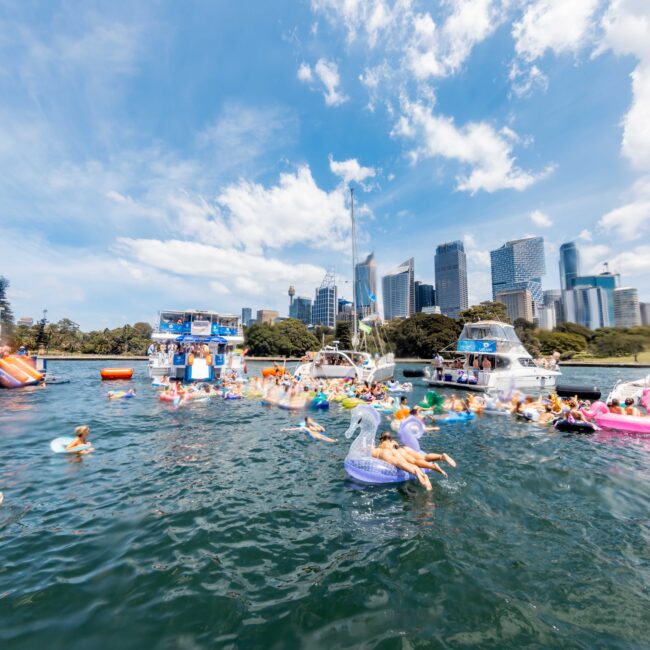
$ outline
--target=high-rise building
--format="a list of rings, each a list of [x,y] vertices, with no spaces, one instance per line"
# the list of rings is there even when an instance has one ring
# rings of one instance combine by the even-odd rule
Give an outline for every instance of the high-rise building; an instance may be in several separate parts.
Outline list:
[[[410,258],[387,274],[382,279],[382,287],[384,311],[384,319],[389,320],[396,318],[407,318],[415,313],[414,259]]]
[[[513,322],[518,319],[523,319],[532,323],[533,318],[532,295],[528,289],[517,289],[513,290],[501,291],[497,293],[495,298],[497,302],[503,303],[506,307],[508,316]]]
[[[564,321],[564,317],[562,299],[562,290],[551,289],[553,290],[545,290],[543,293],[543,306],[546,307],[552,308],[554,312],[554,319],[555,325]]]
[[[307,297],[300,297],[300,296],[292,299],[289,312],[289,317],[303,322],[308,325],[312,323],[312,300]]]
[[[588,287],[592,286],[604,288],[608,298],[609,324],[611,326],[617,325],[615,317],[614,306],[614,291],[620,284],[620,275],[615,273],[611,273],[607,271],[595,275],[581,276],[581,275],[571,278],[569,289],[580,287]]]
[[[252,309],[247,307],[243,307],[245,308],[242,308],[242,313],[241,317],[242,325],[247,327],[251,324],[252,318]]]
[[[376,264],[373,252],[366,257],[365,261],[357,263],[355,267],[355,295],[358,315],[362,318],[371,314],[377,313],[377,273]]]
[[[613,291],[614,295],[614,305],[616,326],[626,328],[633,327],[641,325],[641,314],[639,304],[637,289],[626,287],[624,288],[618,288]]]
[[[580,261],[579,252],[574,241],[565,243],[560,246],[560,253],[559,266],[561,290],[565,290],[573,288],[572,283],[573,279],[580,275]]]
[[[424,283],[420,281],[415,281],[415,312],[417,313],[422,312],[425,308],[435,306],[436,302],[435,289],[433,285]]]
[[[644,302],[639,302],[641,317],[641,324],[645,326],[650,325],[650,303]]]
[[[554,306],[540,305],[542,306],[538,306],[537,323],[538,328],[542,330],[552,331],[555,327],[557,323],[556,320],[556,312]]]
[[[436,300],[441,309],[441,313],[452,318],[458,318],[461,311],[468,309],[467,270],[466,257],[463,244],[460,240],[441,244],[437,247],[435,255],[435,282]]]
[[[582,286],[563,291],[563,311],[565,321],[576,323],[593,330],[610,325],[609,316],[609,304],[607,293],[602,287]]]
[[[343,298],[338,298],[337,303],[338,303],[337,314],[336,318],[337,322],[348,322],[352,323],[354,319],[353,316],[353,305],[352,301],[347,300]]]
[[[320,287],[316,290],[314,303],[312,309],[312,324],[325,326],[331,328],[335,327],[338,306],[337,301],[337,290],[334,272],[328,272],[323,280]]]
[[[261,324],[264,323],[269,324],[273,324],[279,316],[279,314],[276,310],[262,309],[257,311],[257,317],[256,322]]]
[[[521,290],[528,289],[532,297],[534,317],[536,312],[536,306],[543,302],[542,277],[545,273],[544,241],[542,237],[531,237],[522,239],[509,241],[501,247],[491,252],[491,268],[493,300],[501,292]]]

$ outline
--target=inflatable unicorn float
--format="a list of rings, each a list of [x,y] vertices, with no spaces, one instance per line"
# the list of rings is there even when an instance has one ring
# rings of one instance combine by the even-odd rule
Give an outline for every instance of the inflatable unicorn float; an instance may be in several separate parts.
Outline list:
[[[351,438],[358,429],[359,433],[353,442],[344,461],[344,467],[350,477],[362,483],[373,484],[397,483],[412,480],[418,480],[416,476],[372,455],[377,431],[381,422],[381,416],[375,409],[368,405],[359,405],[352,410],[350,426],[345,433],[345,438]],[[425,431],[423,423],[416,417],[411,416],[401,421],[398,433],[399,438],[403,445],[418,453],[422,453],[420,447],[419,440]],[[424,473],[431,470],[423,469]]]

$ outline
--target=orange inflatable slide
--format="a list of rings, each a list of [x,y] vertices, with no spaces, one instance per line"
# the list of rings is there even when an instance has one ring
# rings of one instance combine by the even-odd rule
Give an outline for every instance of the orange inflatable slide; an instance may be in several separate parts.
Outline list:
[[[18,388],[36,384],[44,380],[44,375],[36,370],[30,358],[16,355],[9,355],[0,359],[0,386],[6,388]]]

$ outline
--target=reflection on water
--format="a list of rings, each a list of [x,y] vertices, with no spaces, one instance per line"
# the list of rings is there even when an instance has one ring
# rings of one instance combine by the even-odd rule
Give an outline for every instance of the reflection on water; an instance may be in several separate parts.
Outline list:
[[[349,418],[336,407],[317,417],[340,443],[326,446],[279,430],[295,422],[295,416],[251,402],[208,402],[176,410],[160,402],[146,380],[144,363],[136,366],[136,399],[108,402],[105,392],[113,387],[99,381],[99,363],[54,363],[52,369],[74,381],[44,389],[0,392],[0,489],[6,496],[0,511],[0,602],[2,647],[130,648],[233,647],[370,647],[493,646],[642,647],[648,640],[649,461],[650,438],[617,435],[565,436],[533,424],[487,416],[472,424],[448,425],[423,439],[423,449],[449,452],[459,463],[447,479],[434,477],[430,494],[414,483],[370,488],[348,481],[342,466],[349,443],[341,439]],[[50,453],[49,440],[88,423],[96,452],[82,457]],[[568,369],[565,381],[594,383],[607,389],[621,374],[620,370]],[[425,391],[421,386],[410,400],[419,401]]]

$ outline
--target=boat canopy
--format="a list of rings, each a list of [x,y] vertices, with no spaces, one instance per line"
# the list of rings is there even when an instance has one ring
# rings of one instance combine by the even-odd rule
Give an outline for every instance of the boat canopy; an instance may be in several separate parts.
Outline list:
[[[228,342],[225,338],[218,336],[204,336],[204,337],[186,334],[175,338],[175,342],[180,343],[208,343],[227,344]]]

